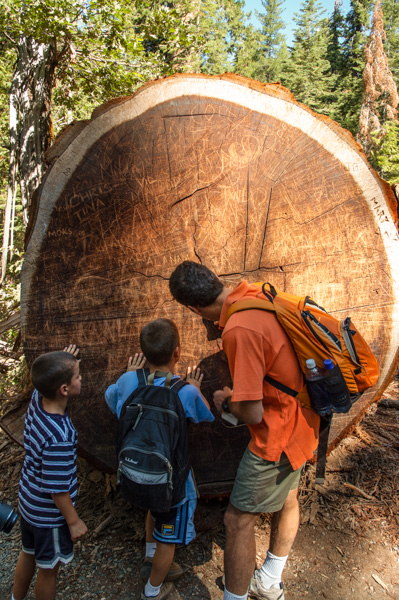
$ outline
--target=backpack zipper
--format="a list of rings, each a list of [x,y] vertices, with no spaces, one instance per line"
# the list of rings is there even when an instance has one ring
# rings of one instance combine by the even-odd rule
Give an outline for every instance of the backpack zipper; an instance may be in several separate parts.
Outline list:
[[[142,415],[144,409],[150,410],[154,410],[169,414],[174,417],[174,418],[179,419],[179,418],[176,412],[170,409],[158,407],[153,405],[139,404],[135,403],[134,406],[136,406],[140,407],[140,412],[133,427],[133,429],[135,429],[138,423],[138,422]],[[126,410],[127,410],[133,405],[129,405]]]
[[[342,352],[342,348],[341,344],[339,340],[335,335],[331,333],[329,329],[320,323],[314,315],[309,311],[302,311],[302,316],[306,324],[312,333],[315,337],[323,346],[330,355],[331,353],[325,343],[321,338],[319,334],[315,331],[314,327],[319,328],[319,332],[328,337],[331,342],[335,345],[338,351]],[[314,323],[312,324],[310,323],[310,319]]]
[[[350,330],[351,317],[346,317],[341,323],[341,330],[344,340],[346,346],[350,355],[351,359],[358,367],[362,368],[355,347]]]
[[[149,455],[154,455],[161,459],[165,463],[168,473],[168,485],[172,490],[173,486],[172,481],[173,472],[173,468],[171,464],[167,458],[159,452],[153,451],[148,451],[134,446],[130,446],[123,449],[123,453],[128,450],[133,450]],[[119,461],[118,472],[117,483],[120,483],[120,474],[123,464],[123,459],[119,454]],[[136,470],[140,472],[146,472],[137,468]],[[126,461],[127,465],[129,464],[129,461]],[[160,471],[156,473],[161,473]]]

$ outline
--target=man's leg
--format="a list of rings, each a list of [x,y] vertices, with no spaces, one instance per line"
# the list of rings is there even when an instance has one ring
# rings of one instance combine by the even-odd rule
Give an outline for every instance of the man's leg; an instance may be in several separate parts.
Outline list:
[[[35,590],[35,596],[36,600],[54,600],[56,592],[56,581],[60,563],[56,563],[58,564],[52,569],[45,569],[39,567],[38,572],[36,579]]]
[[[254,529],[258,514],[254,513],[243,512],[229,504],[225,514],[224,521],[226,532],[226,540],[224,556],[225,582],[225,588],[232,594],[239,596],[245,596],[247,592],[249,583],[255,568],[256,552]]]
[[[284,568],[291,548],[296,536],[299,525],[299,514],[298,489],[289,492],[286,500],[281,510],[272,515],[270,540],[269,549],[265,560],[261,568],[257,573],[263,585],[266,589],[273,587],[279,587],[282,577],[282,573]]]
[[[15,600],[23,600],[26,598],[30,584],[34,575],[36,567],[35,559],[34,555],[28,554],[21,550],[15,571],[13,589],[13,596]]]
[[[272,518],[271,527],[270,543],[269,548],[272,553],[277,556],[286,556],[290,551],[298,531],[300,518],[299,511],[298,488],[290,491],[281,510],[273,514]]]

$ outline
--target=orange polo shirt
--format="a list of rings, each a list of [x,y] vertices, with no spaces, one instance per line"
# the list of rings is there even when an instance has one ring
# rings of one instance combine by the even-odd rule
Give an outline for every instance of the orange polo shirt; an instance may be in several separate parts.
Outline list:
[[[287,335],[278,321],[274,313],[253,309],[234,313],[226,323],[226,313],[230,305],[239,299],[263,296],[258,287],[243,281],[227,297],[223,306],[219,324],[223,331],[222,337],[223,347],[228,359],[233,383],[233,391],[232,402],[263,400],[264,411],[261,423],[254,425],[248,425],[251,436],[249,448],[255,455],[270,461],[279,461],[282,453],[285,452],[294,470],[300,468],[304,462],[312,457],[317,445],[319,418],[311,409],[303,408],[295,398],[278,390],[264,380],[265,374],[291,388],[299,391],[303,385],[303,377],[292,345]]]

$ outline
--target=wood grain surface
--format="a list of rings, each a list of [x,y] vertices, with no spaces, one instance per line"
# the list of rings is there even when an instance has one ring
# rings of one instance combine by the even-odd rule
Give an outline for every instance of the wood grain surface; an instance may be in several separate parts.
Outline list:
[[[297,103],[291,94],[279,85],[264,85],[234,76],[207,77],[182,75],[146,84],[134,96],[100,107],[91,120],[54,146],[48,159],[53,161],[39,194],[38,210],[31,228],[22,277],[22,336],[28,365],[40,354],[75,342],[81,349],[83,383],[81,396],[71,404],[70,412],[79,434],[80,451],[96,465],[111,471],[115,466],[115,421],[103,399],[105,388],[124,372],[128,356],[139,349],[138,335],[145,322],[164,315],[176,321],[182,335],[181,375],[189,364],[199,364],[205,373],[204,392],[211,402],[213,390],[230,383],[229,372],[214,329],[172,300],[168,288],[168,275],[184,259],[200,261],[216,272],[229,287],[244,279],[252,281],[267,280],[285,291],[309,295],[337,316],[350,315],[375,352],[382,370],[379,382],[359,400],[349,415],[334,417],[332,445],[347,432],[389,383],[397,360],[399,333],[399,241],[396,226],[396,203],[389,186],[376,176],[350,134],[328,119]],[[231,487],[237,465],[248,439],[247,428],[227,429],[218,418],[213,425],[200,425],[191,429],[192,455],[199,487],[206,493],[223,493]]]

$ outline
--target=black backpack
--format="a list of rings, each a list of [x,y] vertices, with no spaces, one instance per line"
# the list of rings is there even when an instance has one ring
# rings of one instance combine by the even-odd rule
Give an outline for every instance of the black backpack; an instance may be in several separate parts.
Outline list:
[[[149,374],[148,369],[139,369],[137,373],[139,384],[135,391],[128,397],[122,408],[118,424],[116,446],[118,461],[118,479],[121,495],[135,506],[156,512],[167,512],[173,506],[179,503],[185,497],[185,485],[190,469],[187,428],[187,422],[178,392],[188,382],[178,379],[172,383],[173,374],[167,373],[164,386],[154,386],[155,373]]]

